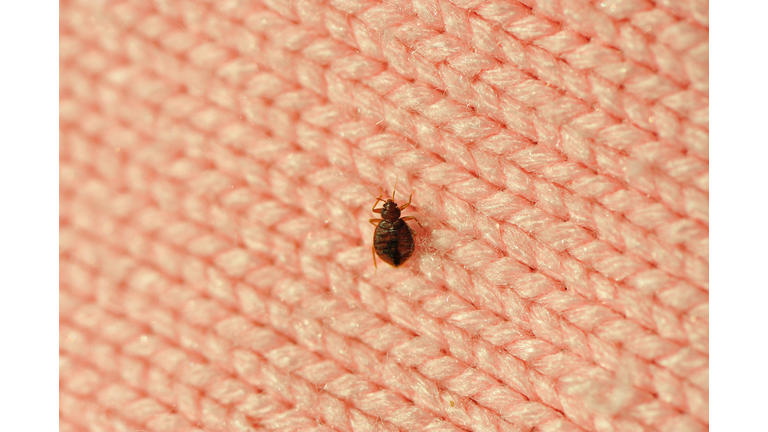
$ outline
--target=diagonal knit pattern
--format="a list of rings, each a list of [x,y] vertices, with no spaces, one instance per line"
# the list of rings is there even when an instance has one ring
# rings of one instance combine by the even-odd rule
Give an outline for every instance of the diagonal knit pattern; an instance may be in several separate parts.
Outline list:
[[[60,430],[233,431],[640,431],[689,432],[708,430],[709,328],[708,0],[223,0],[62,0],[60,20]],[[413,203],[402,215],[418,217],[416,254],[402,268],[372,264],[372,193],[391,193],[396,181],[399,205],[413,192]]]

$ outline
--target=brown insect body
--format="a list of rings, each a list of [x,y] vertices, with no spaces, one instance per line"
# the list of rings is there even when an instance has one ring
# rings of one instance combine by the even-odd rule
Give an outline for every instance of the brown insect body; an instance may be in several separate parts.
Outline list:
[[[393,198],[385,201],[382,208],[376,209],[375,205],[384,200],[379,196],[371,211],[381,214],[382,219],[369,219],[370,223],[376,226],[373,237],[374,264],[376,264],[376,255],[385,262],[393,266],[398,267],[407,261],[413,254],[415,248],[414,239],[415,232],[406,224],[405,220],[413,219],[420,224],[414,217],[408,216],[401,218],[401,210],[410,205],[411,199],[400,208],[394,201],[394,191]]]

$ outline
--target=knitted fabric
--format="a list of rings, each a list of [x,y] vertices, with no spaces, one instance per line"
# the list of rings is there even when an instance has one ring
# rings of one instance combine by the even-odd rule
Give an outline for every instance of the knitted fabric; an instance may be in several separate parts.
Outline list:
[[[700,431],[708,429],[708,0],[298,0],[63,0],[60,15],[60,431],[228,431]],[[397,204],[413,200],[402,216],[416,216],[416,253],[398,269],[372,259],[372,195],[390,195],[397,180]]]

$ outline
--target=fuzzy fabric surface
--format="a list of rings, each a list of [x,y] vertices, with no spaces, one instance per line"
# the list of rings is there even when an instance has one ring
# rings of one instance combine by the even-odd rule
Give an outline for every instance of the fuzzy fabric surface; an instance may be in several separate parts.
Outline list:
[[[60,431],[637,431],[691,432],[709,430],[709,323],[708,0],[220,0],[62,0],[60,18]],[[401,213],[416,233],[415,255],[397,269],[372,256],[374,200],[393,194],[398,204],[413,203]]]

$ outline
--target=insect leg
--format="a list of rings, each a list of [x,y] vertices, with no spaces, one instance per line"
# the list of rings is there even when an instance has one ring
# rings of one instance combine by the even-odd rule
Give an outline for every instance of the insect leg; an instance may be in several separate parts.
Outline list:
[[[399,207],[399,208],[401,211],[410,205],[411,203],[413,193],[411,193],[411,195],[409,197],[409,201],[405,204]]]
[[[369,223],[377,227],[383,220],[384,219],[369,219]],[[374,244],[372,242],[372,252],[374,264],[375,268],[377,269],[376,257],[375,248]],[[374,241],[375,239],[375,232],[374,234]]]
[[[380,187],[380,193],[379,197],[377,197],[370,192],[370,190],[368,190],[375,199],[376,197],[376,201],[374,204],[372,208],[372,212],[377,213],[381,213],[381,210],[383,209],[376,209],[375,206],[381,201],[386,201],[382,199],[383,193],[383,191]]]
[[[402,220],[412,220],[416,221],[419,226],[423,229],[425,229],[424,228],[416,218],[412,216],[404,216],[406,217],[401,217]]]
[[[381,213],[382,209],[383,208],[376,209],[375,207],[381,200],[381,202],[386,201],[379,197],[375,203],[372,208],[372,212],[377,213]]]
[[[380,194],[378,198],[380,199],[383,195],[383,191],[381,187],[380,188]],[[371,191],[370,193],[370,189],[366,188],[371,195],[375,198],[377,198]]]

